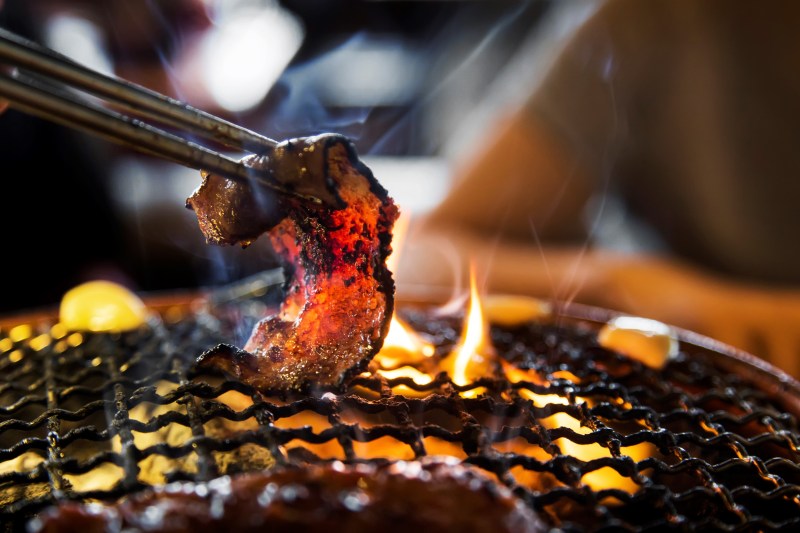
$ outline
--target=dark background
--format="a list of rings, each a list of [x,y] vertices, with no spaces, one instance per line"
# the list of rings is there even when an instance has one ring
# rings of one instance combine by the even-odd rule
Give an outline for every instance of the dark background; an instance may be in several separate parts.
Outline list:
[[[278,139],[336,130],[354,139],[360,154],[403,156],[436,156],[452,128],[481,100],[488,85],[552,6],[549,2],[414,1],[378,2],[283,1],[281,5],[299,18],[305,28],[304,42],[281,78],[258,107],[233,117],[218,109],[208,110]],[[66,290],[80,282],[97,278],[114,279],[137,291],[155,291],[223,284],[272,265],[269,250],[216,250],[210,253],[197,246],[199,232],[184,237],[187,214],[178,198],[159,211],[142,206],[135,221],[115,207],[110,176],[119,160],[141,157],[104,141],[10,110],[0,117],[0,159],[2,171],[2,205],[0,223],[3,233],[1,314],[55,305]],[[184,34],[205,30],[213,21],[213,12],[192,1],[71,2],[7,0],[0,13],[0,26],[41,42],[44,21],[62,9],[83,13],[105,32],[109,55],[123,78],[156,72],[169,63]],[[357,36],[378,37],[411,53],[420,77],[400,99],[384,106],[314,102],[323,108],[299,105],[287,109],[285,102],[298,91],[295,77],[300,69],[314,69],[314,62]],[[144,76],[133,80],[162,92],[168,89]],[[322,88],[311,83],[301,88],[311,100]],[[146,156],[141,156],[145,164],[154,163]],[[194,239],[192,246],[179,244]]]

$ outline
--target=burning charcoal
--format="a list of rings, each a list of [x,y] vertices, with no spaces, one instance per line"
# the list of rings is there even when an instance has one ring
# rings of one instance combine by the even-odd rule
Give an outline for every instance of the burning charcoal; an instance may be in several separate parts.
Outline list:
[[[29,530],[36,533],[112,531],[131,531],[166,532],[234,529],[239,532],[258,531],[324,531],[328,533],[377,531],[406,533],[416,531],[474,533],[487,531],[528,533],[547,530],[533,511],[509,491],[478,470],[449,459],[429,458],[423,461],[399,462],[381,466],[374,464],[345,465],[341,463],[287,467],[233,478],[226,476],[207,483],[176,483],[134,496],[119,505],[81,504],[68,503],[44,513]]]
[[[230,346],[220,346],[203,354],[198,361],[200,367],[218,369],[262,390],[298,389],[310,386],[339,386],[347,376],[363,368],[380,348],[388,328],[394,304],[394,283],[385,262],[391,250],[391,230],[399,211],[385,190],[357,158],[353,144],[337,134],[286,141],[278,145],[267,158],[252,158],[250,164],[267,172],[269,179],[298,195],[278,194],[267,187],[256,187],[206,174],[202,185],[186,202],[196,211],[201,229],[211,243],[248,245],[266,231],[273,246],[283,259],[287,270],[293,274],[279,313],[265,318],[255,327],[243,350]]]

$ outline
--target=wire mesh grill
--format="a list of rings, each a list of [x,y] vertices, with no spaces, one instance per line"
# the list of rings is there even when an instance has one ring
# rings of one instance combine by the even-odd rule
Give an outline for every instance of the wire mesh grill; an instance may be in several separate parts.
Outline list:
[[[753,384],[748,377],[722,368],[703,350],[683,343],[680,355],[663,371],[655,371],[599,346],[591,323],[532,323],[513,328],[492,326],[492,341],[503,363],[468,385],[458,386],[443,372],[424,385],[408,377],[387,378],[373,371],[355,377],[343,391],[264,397],[242,383],[211,375],[193,375],[192,363],[198,354],[221,341],[238,343],[263,309],[253,303],[210,309],[169,308],[147,328],[124,334],[73,334],[47,323],[26,324],[0,331],[0,517],[7,531],[23,530],[26,521],[46,506],[65,500],[114,500],[151,486],[178,480],[209,480],[221,475],[263,469],[277,463],[312,461],[383,461],[446,453],[491,472],[553,525],[567,531],[674,529],[747,531],[784,529],[800,525],[800,476],[797,421],[773,395]],[[439,356],[450,352],[458,340],[461,317],[435,317],[425,309],[407,307],[400,313],[432,342]]]

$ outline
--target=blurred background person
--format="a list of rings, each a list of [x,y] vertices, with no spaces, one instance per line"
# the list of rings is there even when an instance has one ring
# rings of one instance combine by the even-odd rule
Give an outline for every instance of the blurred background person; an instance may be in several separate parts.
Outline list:
[[[405,249],[399,272],[400,286],[433,283],[447,286],[454,276],[463,280],[468,259],[476,257],[489,291],[522,292],[555,299],[593,304],[658,319],[701,332],[764,357],[798,377],[800,373],[800,248],[797,243],[800,220],[800,153],[796,146],[800,125],[800,52],[795,30],[800,24],[800,2],[783,1],[612,0],[594,3],[596,8],[565,42],[553,61],[524,98],[462,148],[455,184],[442,204],[415,228]]]

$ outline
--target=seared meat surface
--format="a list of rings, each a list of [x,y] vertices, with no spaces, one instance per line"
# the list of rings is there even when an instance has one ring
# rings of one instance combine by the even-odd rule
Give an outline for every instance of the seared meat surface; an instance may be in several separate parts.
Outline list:
[[[255,327],[243,350],[227,345],[219,346],[202,355],[198,361],[201,366],[219,369],[264,391],[337,386],[347,377],[363,368],[381,347],[393,312],[394,282],[385,264],[391,249],[391,230],[399,211],[386,191],[358,159],[352,144],[342,136],[331,134],[282,142],[267,158],[251,157],[249,163],[267,171],[269,181],[294,194],[277,193],[269,187],[235,182],[212,175],[205,175],[202,185],[187,201],[187,206],[195,210],[201,229],[211,243],[248,245],[265,231],[291,274],[280,312],[265,318]]]
[[[459,464],[455,459],[426,458],[421,461],[401,462],[381,466],[374,464],[345,465],[341,463],[284,467],[234,478],[223,477],[207,483],[175,483],[133,496],[119,505],[65,503],[44,513],[31,530],[35,533],[92,533],[135,532],[172,533],[193,531],[290,532],[362,533],[380,531],[384,533],[412,533],[418,531],[434,531],[444,533],[514,532],[525,533],[546,530],[533,511],[507,489],[476,468]]]

